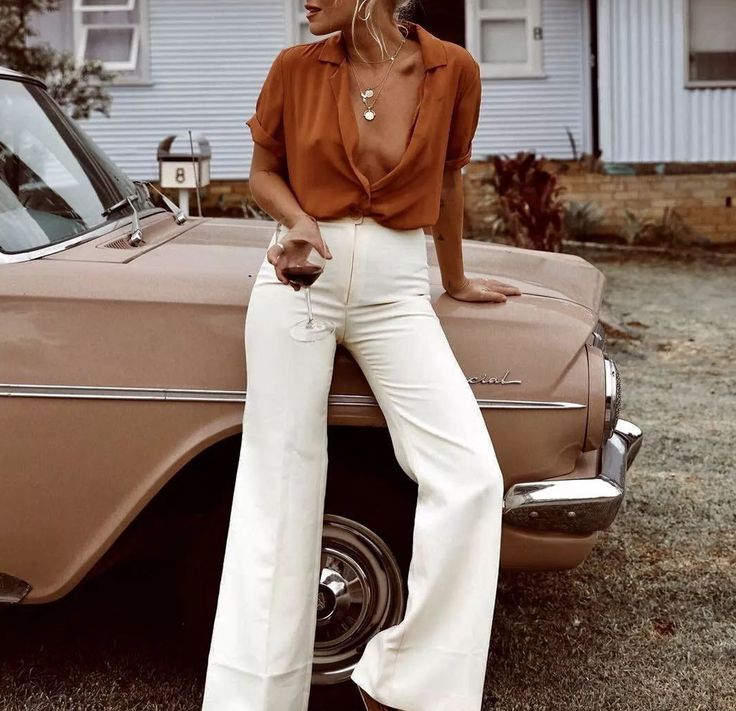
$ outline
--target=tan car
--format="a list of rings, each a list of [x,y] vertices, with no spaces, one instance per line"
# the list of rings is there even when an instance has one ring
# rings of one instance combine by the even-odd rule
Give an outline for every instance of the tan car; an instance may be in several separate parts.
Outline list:
[[[131,181],[49,97],[40,81],[0,68],[0,430],[4,434],[0,467],[0,603],[39,604],[55,600],[127,556],[182,550],[184,596],[212,622],[247,394],[243,332],[250,291],[275,225],[272,221],[185,217],[155,204],[145,183]],[[604,275],[583,258],[470,241],[463,243],[466,272],[499,278],[519,286],[524,294],[503,304],[459,302],[443,292],[431,236],[427,237],[433,304],[485,417],[506,481],[502,558],[503,569],[568,569],[581,563],[616,516],[624,496],[626,475],[641,445],[641,429],[618,416],[621,396],[618,370],[608,355],[599,316]],[[338,346],[329,403],[330,449],[322,579],[318,594],[314,679],[319,685],[345,680],[369,636],[403,616],[416,487],[397,465],[383,415],[351,354]]]

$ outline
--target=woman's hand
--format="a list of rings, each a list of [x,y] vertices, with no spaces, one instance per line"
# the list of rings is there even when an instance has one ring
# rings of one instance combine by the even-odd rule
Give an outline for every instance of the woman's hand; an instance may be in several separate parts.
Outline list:
[[[268,262],[274,266],[277,278],[283,283],[290,285],[297,291],[302,287],[298,284],[292,283],[283,273],[283,269],[289,266],[303,264],[312,246],[316,248],[317,252],[326,259],[332,258],[329,248],[323,240],[318,224],[312,217],[308,216],[297,220],[284,237],[269,248],[266,254]],[[283,249],[277,245],[283,245]]]
[[[486,277],[466,278],[462,282],[457,285],[452,285],[446,288],[446,292],[451,296],[456,299],[464,301],[480,301],[503,302],[507,300],[507,295],[520,295],[522,292],[516,287],[500,281]]]

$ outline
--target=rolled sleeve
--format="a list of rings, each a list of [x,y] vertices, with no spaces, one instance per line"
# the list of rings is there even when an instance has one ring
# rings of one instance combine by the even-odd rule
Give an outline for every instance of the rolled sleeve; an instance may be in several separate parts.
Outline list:
[[[444,169],[449,170],[461,168],[471,161],[472,143],[479,119],[482,89],[482,83],[480,77],[480,65],[472,58],[472,64],[467,74],[468,78],[459,88],[454,106],[450,130]]]
[[[246,125],[250,128],[252,140],[266,148],[278,157],[282,157],[285,153],[284,124],[285,86],[284,82],[283,59],[285,49],[282,49],[274,60],[265,79],[256,102],[255,113],[246,121]]]

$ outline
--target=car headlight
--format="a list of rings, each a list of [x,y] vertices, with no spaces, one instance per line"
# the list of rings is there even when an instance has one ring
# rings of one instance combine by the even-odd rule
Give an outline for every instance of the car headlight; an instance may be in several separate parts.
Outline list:
[[[604,354],[605,387],[605,399],[604,428],[603,435],[604,441],[608,440],[612,435],[619,417],[621,408],[621,382],[618,368],[613,360]]]

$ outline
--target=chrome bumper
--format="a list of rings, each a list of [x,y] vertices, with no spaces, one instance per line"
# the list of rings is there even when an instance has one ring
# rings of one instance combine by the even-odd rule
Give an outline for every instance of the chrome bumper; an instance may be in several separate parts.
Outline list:
[[[575,533],[589,533],[608,528],[616,516],[625,493],[626,473],[636,457],[641,446],[642,430],[629,421],[619,418],[616,423],[613,434],[604,444],[601,454],[601,470],[598,476],[593,478],[562,479],[513,484],[505,494],[503,516],[504,522],[529,529]]]

